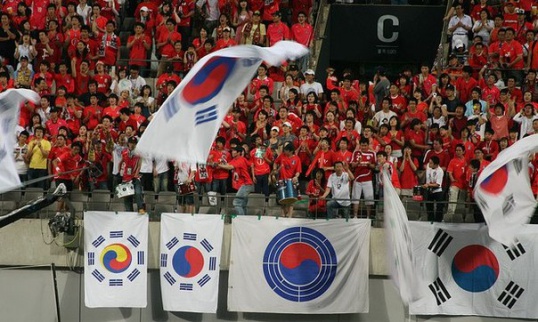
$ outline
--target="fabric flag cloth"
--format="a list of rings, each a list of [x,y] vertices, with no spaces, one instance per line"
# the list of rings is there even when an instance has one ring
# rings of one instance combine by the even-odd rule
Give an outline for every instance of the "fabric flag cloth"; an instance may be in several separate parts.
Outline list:
[[[189,214],[169,213],[162,213],[161,218],[160,270],[163,309],[167,311],[175,311],[209,313],[216,313],[218,300],[219,271],[224,225],[224,221],[220,215],[213,215],[193,216]]]
[[[260,217],[238,217],[233,219],[228,297],[228,311],[284,313],[315,314],[332,313],[367,313],[369,305],[368,284],[369,245],[371,225],[369,220],[360,219],[323,221]]]
[[[411,302],[415,301],[425,296],[424,289],[425,284],[422,276],[417,274],[416,263],[414,260],[413,248],[409,223],[405,209],[391,181],[387,170],[385,168],[382,177],[383,182],[385,231],[386,232],[388,252],[387,251],[389,265],[391,270],[391,277],[398,289],[403,302],[407,305]]]
[[[534,212],[536,202],[530,186],[529,169],[529,154],[538,151],[538,135],[531,135],[518,141],[498,155],[496,159],[485,168],[477,179],[474,191],[474,199],[482,212],[485,220],[488,225],[490,237],[503,244],[512,247],[516,242],[516,236],[523,225],[529,222]]]
[[[148,216],[142,216],[132,212],[97,212],[92,211],[84,213],[84,238],[85,260],[84,270],[85,294],[85,305],[90,308],[107,307],[133,307],[142,308],[147,306],[147,280]]]
[[[309,53],[307,48],[295,42],[287,41],[281,41],[269,48],[265,48],[254,46],[236,46],[223,49],[205,56],[196,63],[185,78],[165,101],[150,123],[137,146],[137,151],[149,156],[193,163],[200,162],[206,162],[211,146],[224,118],[233,102],[247,86],[263,61],[273,65],[278,65],[289,59],[296,59]]]
[[[488,237],[487,227],[483,224],[452,224],[411,222],[410,224],[417,263],[422,263],[420,268],[428,284],[428,296],[412,303],[410,307],[410,314],[419,315],[471,315],[534,319],[538,318],[538,307],[535,302],[538,295],[538,276],[534,271],[538,240],[538,226],[523,225],[515,248],[508,248]]]
[[[21,184],[17,171],[13,154],[13,150],[17,141],[16,136],[16,127],[19,121],[20,105],[26,101],[37,103],[41,97],[35,92],[27,89],[9,89],[0,94],[0,193],[12,190],[21,186]]]

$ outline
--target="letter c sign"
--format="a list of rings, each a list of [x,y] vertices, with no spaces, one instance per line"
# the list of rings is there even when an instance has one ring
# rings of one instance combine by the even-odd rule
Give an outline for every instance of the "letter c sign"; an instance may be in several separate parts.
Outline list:
[[[399,25],[399,20],[396,16],[390,15],[383,15],[378,19],[377,28],[377,35],[379,40],[386,43],[390,43],[396,41],[400,32],[394,31]],[[385,31],[385,28],[390,30]]]

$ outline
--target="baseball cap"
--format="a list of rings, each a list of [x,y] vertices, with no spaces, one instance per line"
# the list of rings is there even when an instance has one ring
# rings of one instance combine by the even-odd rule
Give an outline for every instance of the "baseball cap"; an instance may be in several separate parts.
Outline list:
[[[244,150],[242,146],[238,145],[236,146],[232,149],[238,152],[243,152]]]
[[[231,32],[230,28],[229,27],[225,27],[223,30],[223,32]]]
[[[140,11],[147,11],[145,12],[150,11],[152,11],[146,6],[144,6],[140,8]]]
[[[310,75],[315,75],[315,72],[311,69],[309,69],[305,71],[304,74],[307,75],[307,74]]]
[[[274,126],[270,129],[273,131],[278,131],[279,133],[280,129],[280,128],[276,126]]]
[[[292,127],[290,123],[291,122],[284,122],[283,125],[284,126],[290,127],[291,128]]]
[[[454,91],[455,89],[453,85],[450,84],[446,86],[446,90],[450,90]]]
[[[131,137],[128,139],[128,143],[132,143],[136,144],[138,143],[138,139],[135,137]]]
[[[457,39],[456,41],[455,39],[455,48],[463,48],[464,46],[463,41],[461,39]]]
[[[271,15],[276,16],[281,16],[282,15],[280,11],[276,11]]]
[[[104,65],[104,62],[100,60],[96,62],[96,65],[100,64]]]
[[[253,15],[261,15],[260,11],[257,10],[253,12]]]
[[[289,66],[289,70],[292,71],[296,71],[298,70],[298,66],[294,64],[290,65]]]

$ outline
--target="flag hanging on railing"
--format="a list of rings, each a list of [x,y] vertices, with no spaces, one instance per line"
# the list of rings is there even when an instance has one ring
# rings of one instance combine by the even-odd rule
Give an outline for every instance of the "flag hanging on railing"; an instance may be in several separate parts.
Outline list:
[[[205,56],[197,62],[185,78],[166,100],[155,115],[138,143],[137,150],[150,156],[194,163],[199,162],[206,162],[211,146],[225,115],[236,98],[248,85],[263,60],[272,65],[279,65],[286,60],[299,58],[309,53],[307,48],[295,42],[287,41],[281,41],[271,47],[265,48],[254,46],[236,46],[223,49]]]
[[[383,182],[384,202],[383,201],[385,230],[388,250],[387,255],[392,279],[398,289],[403,302],[406,304],[417,300],[424,296],[425,284],[423,278],[416,268],[417,265],[413,251],[413,245],[406,211],[391,181],[391,176],[385,168],[382,178]]]
[[[531,225],[523,225],[518,236],[518,241],[514,248],[508,248],[488,237],[487,227],[482,224],[451,224],[410,222],[416,261],[422,265],[416,266],[427,282],[428,291],[427,296],[410,304],[410,315],[470,315],[534,319],[538,318],[538,307],[535,302],[538,295],[538,277],[534,272],[538,241],[538,227]]]
[[[39,96],[36,92],[26,89],[9,89],[0,94],[0,193],[12,190],[21,186],[21,183],[16,168],[13,152],[16,142],[16,128],[19,118],[21,104],[27,101],[38,102]]]
[[[365,219],[339,220],[328,221],[261,217],[261,218],[243,216],[233,219],[228,296],[228,310],[233,311],[312,314],[347,313],[367,313],[369,304],[368,281],[369,245],[371,222]]]
[[[535,134],[521,139],[499,154],[495,160],[484,169],[477,180],[474,191],[474,198],[482,212],[488,227],[490,237],[503,244],[513,246],[516,242],[516,236],[524,224],[528,223],[534,212],[536,201],[530,186],[529,169],[529,154],[533,153],[538,151],[538,135]]]
[[[219,272],[220,260],[224,225],[224,221],[220,215],[210,215],[192,216],[191,214],[163,213],[161,217],[160,270],[163,309],[167,311],[175,311],[209,313],[216,313],[218,300]]]
[[[143,216],[130,212],[101,212],[91,211],[84,213],[84,238],[85,260],[84,268],[85,294],[85,305],[90,308],[105,307],[147,307],[147,278],[148,216]]]

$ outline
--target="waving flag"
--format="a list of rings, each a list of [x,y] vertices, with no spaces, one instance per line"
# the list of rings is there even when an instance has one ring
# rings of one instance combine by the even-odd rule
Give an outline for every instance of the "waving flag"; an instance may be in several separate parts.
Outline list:
[[[509,248],[488,237],[487,228],[484,224],[450,224],[410,222],[416,261],[422,264],[418,267],[428,283],[428,296],[410,304],[410,314],[419,315],[473,315],[499,317],[534,319],[538,318],[538,307],[535,302],[538,295],[538,277],[533,271],[535,264],[538,241],[538,227],[531,225],[523,225],[514,248]]]
[[[320,221],[293,219],[256,218],[243,216],[235,218],[233,222],[228,297],[228,310],[233,311],[312,314],[325,313],[368,313],[368,260],[370,231],[371,225],[369,220],[355,219],[348,222],[341,220]]]
[[[498,155],[496,159],[484,169],[477,180],[474,192],[474,197],[483,214],[489,229],[489,235],[498,242],[513,247],[516,242],[516,236],[523,224],[528,223],[534,212],[536,202],[531,189],[528,163],[530,154],[538,151],[538,135],[532,135],[518,141]]]
[[[105,307],[147,307],[147,262],[148,232],[148,216],[141,216],[136,213],[128,212],[91,212],[84,212],[84,238],[85,260],[84,270],[85,292],[85,303],[88,308]]]
[[[163,213],[161,219],[160,273],[161,277],[161,288],[163,309],[167,311],[175,311],[209,313],[216,313],[218,300],[219,273],[220,260],[224,225],[221,215],[213,215],[193,216],[189,214]]]
[[[19,120],[20,106],[26,101],[31,101],[35,103],[39,101],[39,96],[35,91],[24,89],[9,89],[0,94],[0,194],[13,189],[22,186],[17,172],[13,155],[13,150],[17,141],[15,130]]]
[[[398,288],[403,302],[408,304],[419,299],[424,296],[424,290],[425,284],[421,275],[417,273],[416,264],[414,260],[412,240],[406,211],[391,181],[387,170],[384,169],[383,177],[384,199],[384,215],[387,240],[389,264],[391,271],[392,279]]]
[[[223,49],[203,57],[191,70],[185,78],[166,100],[154,117],[138,143],[137,150],[154,157],[194,163],[199,162],[206,162],[211,146],[224,117],[231,105],[237,97],[247,86],[263,61],[267,62],[272,65],[279,65],[285,60],[298,58],[309,53],[307,48],[295,42],[287,41],[282,41],[269,48],[265,48],[254,46],[236,46]]]

